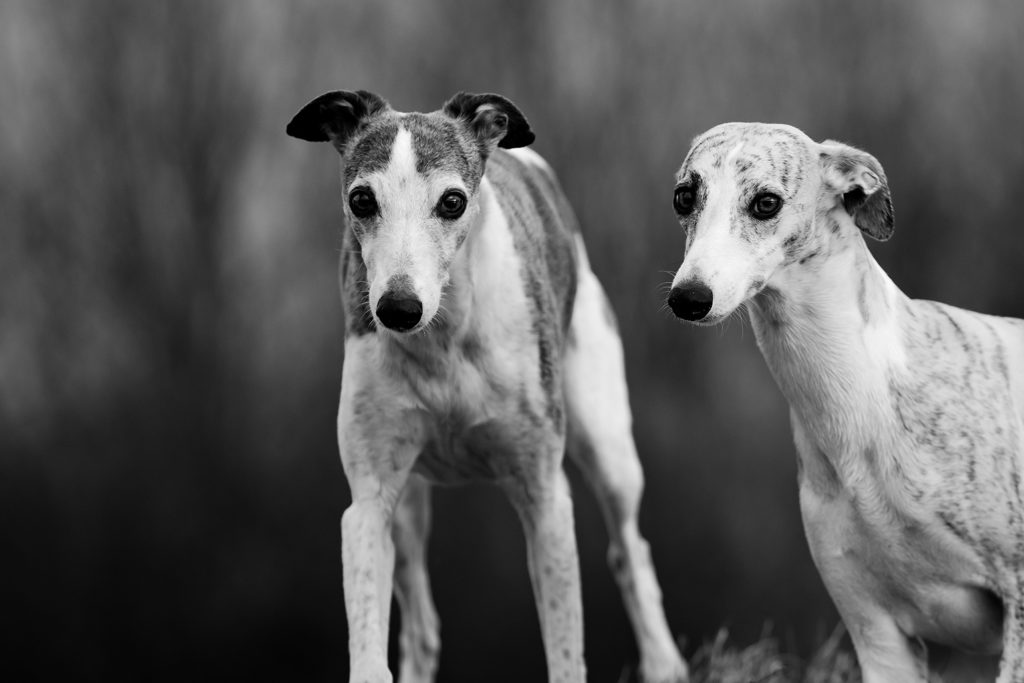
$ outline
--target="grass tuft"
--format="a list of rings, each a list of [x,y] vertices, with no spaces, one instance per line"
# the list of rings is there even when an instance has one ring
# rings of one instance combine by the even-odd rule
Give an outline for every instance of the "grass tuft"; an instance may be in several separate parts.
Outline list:
[[[856,658],[843,626],[840,622],[808,661],[781,650],[777,639],[768,626],[759,641],[743,649],[730,643],[727,629],[721,629],[713,640],[703,643],[689,660],[690,683],[860,683],[861,677]],[[950,649],[931,644],[929,648],[931,670],[929,674],[929,683],[979,683],[990,682],[996,677],[998,656],[973,655],[957,655]],[[639,680],[636,667],[625,667],[619,676],[618,683],[633,683]],[[681,649],[685,649],[685,642],[680,642]]]
[[[845,631],[840,624],[807,663],[798,657],[781,652],[778,641],[769,634],[757,642],[745,648],[738,648],[728,645],[728,632],[724,629],[720,630],[714,640],[702,645],[690,660],[691,683],[858,683],[861,679],[855,656],[842,642]]]

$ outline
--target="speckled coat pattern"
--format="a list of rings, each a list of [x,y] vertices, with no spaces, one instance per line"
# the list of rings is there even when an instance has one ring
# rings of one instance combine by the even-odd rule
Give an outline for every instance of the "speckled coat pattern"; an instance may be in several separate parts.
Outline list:
[[[801,509],[813,557],[853,639],[866,682],[926,680],[925,640],[973,652],[1002,652],[999,683],[1024,680],[1024,491],[1020,475],[1024,466],[1024,321],[980,314],[904,295],[872,258],[863,236],[887,240],[895,224],[887,179],[878,161],[867,153],[836,142],[815,143],[791,126],[727,123],[697,137],[676,179],[680,186],[698,186],[696,210],[679,218],[686,232],[687,252],[674,283],[702,282],[714,293],[714,304],[702,324],[717,323],[743,306],[749,311],[759,346],[788,403],[798,453]],[[752,214],[751,201],[765,191],[781,197],[782,209],[765,221]]]
[[[440,650],[439,618],[430,593],[425,557],[432,483],[495,482],[510,499],[522,522],[550,681],[584,682],[583,623],[571,499],[562,464],[567,445],[605,510],[610,540],[609,557],[636,635],[645,681],[685,681],[686,670],[667,625],[650,556],[635,522],[643,480],[633,441],[621,346],[605,294],[590,268],[574,216],[548,165],[526,146],[534,139],[523,114],[502,96],[457,94],[438,113],[398,113],[370,92],[326,93],[299,112],[288,131],[305,140],[329,140],[341,154],[345,227],[340,289],[346,314],[345,356],[338,419],[339,449],[354,501],[342,517],[342,555],[352,681],[391,681],[386,659],[392,586],[401,612],[399,681],[433,681]],[[422,318],[408,331],[389,329],[379,317],[380,302],[397,292],[422,304]],[[442,211],[441,198],[454,193],[464,198],[464,210],[454,215]],[[349,204],[353,194],[373,197],[372,209],[357,217]],[[480,614],[483,634],[494,615]]]

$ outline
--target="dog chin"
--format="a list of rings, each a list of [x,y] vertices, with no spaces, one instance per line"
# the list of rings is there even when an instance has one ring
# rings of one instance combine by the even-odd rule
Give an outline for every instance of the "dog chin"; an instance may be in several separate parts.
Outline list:
[[[709,315],[702,319],[695,321],[685,321],[696,326],[703,327],[712,327],[722,322],[727,316]]]
[[[706,317],[696,321],[687,321],[694,325],[702,327],[712,327],[721,323],[731,316],[736,312],[736,309],[731,309],[730,311],[722,313],[718,312],[709,313]]]
[[[433,318],[425,318],[420,320],[414,327],[404,330],[398,330],[389,328],[374,316],[374,322],[377,329],[385,334],[397,339],[409,339],[418,335],[426,331],[431,325]]]
[[[379,320],[374,316],[374,322],[377,330],[384,335],[397,339],[407,339],[426,329],[427,323],[422,321],[413,327],[406,330],[398,330],[387,327]]]

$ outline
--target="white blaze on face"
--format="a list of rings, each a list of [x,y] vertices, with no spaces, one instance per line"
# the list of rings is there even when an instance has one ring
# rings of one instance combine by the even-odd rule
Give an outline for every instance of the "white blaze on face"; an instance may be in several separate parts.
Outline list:
[[[682,263],[673,280],[673,288],[698,282],[712,291],[713,307],[701,322],[714,323],[731,314],[749,295],[755,279],[756,254],[751,245],[742,238],[739,230],[733,229],[735,209],[740,204],[740,190],[735,174],[728,170],[743,145],[737,144],[727,155],[720,168],[699,165],[700,160],[693,160],[692,165],[701,176],[705,197],[704,205],[700,207],[696,222],[691,229],[695,231]]]
[[[369,303],[371,311],[376,311],[380,299],[396,281],[404,284],[403,296],[411,295],[420,301],[423,311],[420,326],[427,324],[437,312],[446,274],[442,272],[442,257],[436,228],[430,224],[438,222],[432,211],[435,203],[429,181],[416,170],[416,158],[411,132],[400,127],[393,142],[389,163],[384,170],[366,177],[358,177],[352,186],[367,183],[374,191],[380,211],[380,217],[375,231],[362,237],[361,244],[369,282]]]

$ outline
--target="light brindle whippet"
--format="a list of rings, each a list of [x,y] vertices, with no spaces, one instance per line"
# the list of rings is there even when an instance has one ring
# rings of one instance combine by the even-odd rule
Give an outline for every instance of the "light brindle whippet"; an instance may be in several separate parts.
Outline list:
[[[760,350],[791,408],[791,421],[798,453],[801,513],[813,558],[852,638],[866,683],[926,679],[925,640],[967,651],[1002,653],[999,682],[1024,681],[1024,512],[1022,418],[1024,414],[1024,321],[985,315],[905,296],[874,261],[861,234],[888,240],[894,227],[889,188],[880,163],[869,154],[834,141],[817,144],[797,129],[780,125],[735,123],[718,126],[696,138],[676,178],[674,205],[685,234],[686,254],[667,301],[677,317],[700,324],[717,324],[746,303]]]
[[[636,520],[643,479],[633,440],[621,344],[607,298],[589,265],[572,212],[547,163],[525,147],[535,139],[522,113],[502,96],[457,94],[435,113],[398,113],[373,93],[338,91],[320,96],[301,109],[286,129],[290,135],[309,141],[330,141],[341,156],[345,222],[340,284],[347,321],[338,427],[340,453],[353,501],[342,517],[342,557],[352,681],[391,681],[386,655],[392,580],[401,612],[401,681],[432,681],[439,652],[439,624],[429,591],[425,553],[429,521],[429,482],[493,481],[507,494],[522,521],[550,680],[582,682],[585,678],[580,586],[570,491],[561,465],[566,446],[590,482],[603,509],[610,534],[609,558],[638,641],[642,674],[647,681],[683,681],[687,674],[663,615],[660,590]]]

